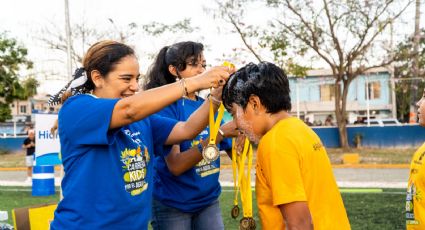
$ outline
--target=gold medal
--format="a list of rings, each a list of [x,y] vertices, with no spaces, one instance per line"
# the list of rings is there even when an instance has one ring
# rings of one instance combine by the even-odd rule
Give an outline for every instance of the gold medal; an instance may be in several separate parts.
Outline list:
[[[251,225],[251,220],[250,222],[249,218],[245,217],[241,219],[240,222],[240,229],[243,230],[249,230]]]
[[[216,145],[212,144],[207,144],[209,145],[205,146],[202,152],[202,155],[204,159],[208,162],[212,162],[218,159],[219,155],[219,150]]]
[[[219,155],[219,150],[216,145],[216,138],[224,112],[224,107],[222,103],[220,103],[218,110],[217,118],[215,120],[214,115],[214,110],[213,106],[212,99],[209,99],[209,142],[207,146],[205,146],[202,152],[202,155],[205,161],[210,162],[212,162],[218,159]]]
[[[250,229],[253,229],[251,230],[256,229],[256,224],[254,218],[250,217],[252,218],[249,218],[250,222]]]
[[[231,213],[232,218],[236,219],[239,215],[240,211],[239,207],[236,205],[232,208]]]

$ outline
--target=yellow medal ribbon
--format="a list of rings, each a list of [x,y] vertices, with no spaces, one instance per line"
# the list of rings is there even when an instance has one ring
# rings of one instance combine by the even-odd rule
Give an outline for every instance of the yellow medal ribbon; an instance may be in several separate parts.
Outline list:
[[[234,184],[234,205],[237,206],[238,204],[238,194],[240,189],[241,198],[243,213],[243,217],[248,217],[252,218],[252,200],[251,177],[251,171],[252,161],[253,155],[252,146],[246,137],[244,144],[243,152],[239,156],[236,152],[236,147],[234,138],[232,144],[232,164]],[[248,158],[247,172],[245,170],[245,162],[247,156]]]
[[[243,213],[244,217],[248,217],[252,218],[253,217],[252,208],[252,198],[251,177],[251,171],[252,161],[253,155],[252,146],[253,145],[249,144],[248,157],[248,162],[246,174],[244,175],[244,179],[246,179],[241,182],[243,183],[242,194],[246,194],[243,196],[244,198],[242,201],[243,209]]]
[[[234,206],[237,206],[238,204],[238,200],[239,184],[237,178],[237,158],[236,149],[235,138],[233,138],[232,141],[232,167],[234,186]]]
[[[210,137],[209,144],[211,145],[215,145],[216,141],[216,138],[224,112],[224,107],[222,103],[221,102],[218,111],[218,113],[216,121],[214,123],[214,111],[213,106],[212,99],[210,99],[210,103],[209,120],[209,133]],[[225,61],[224,61],[222,65],[222,66],[226,66],[230,68],[235,68],[235,67],[232,63]]]
[[[216,137],[223,117],[224,111],[224,107],[222,103],[220,105],[218,110],[218,114],[216,119],[214,122],[214,110],[213,106],[212,99],[209,100],[210,105],[209,118],[209,144],[211,145],[215,145],[216,141]]]

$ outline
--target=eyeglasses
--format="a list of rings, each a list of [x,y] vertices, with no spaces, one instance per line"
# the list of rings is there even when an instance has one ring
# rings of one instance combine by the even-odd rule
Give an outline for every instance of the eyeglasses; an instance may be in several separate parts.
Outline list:
[[[205,69],[206,69],[207,65],[206,63],[185,63],[188,65],[194,67],[200,67],[200,66]]]

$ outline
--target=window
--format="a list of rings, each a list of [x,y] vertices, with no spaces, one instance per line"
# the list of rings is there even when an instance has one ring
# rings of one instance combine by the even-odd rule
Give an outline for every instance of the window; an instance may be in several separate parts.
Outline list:
[[[27,106],[25,105],[21,105],[20,108],[20,113],[21,113],[25,114],[27,110]]]
[[[380,99],[381,93],[381,85],[379,81],[374,81],[376,82],[369,82],[367,88],[370,100],[376,99]]]
[[[320,100],[323,101],[334,101],[335,99],[335,85],[333,84],[323,84],[325,85],[320,85]]]

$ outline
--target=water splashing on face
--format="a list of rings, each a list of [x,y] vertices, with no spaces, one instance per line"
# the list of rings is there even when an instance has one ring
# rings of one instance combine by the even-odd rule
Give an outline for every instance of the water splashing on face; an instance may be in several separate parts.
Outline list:
[[[244,119],[244,111],[242,107],[235,105],[234,105],[236,113],[236,117],[235,118],[237,122],[238,128],[252,143],[258,144],[261,137],[259,135],[255,134],[254,130],[252,126],[252,123]]]

